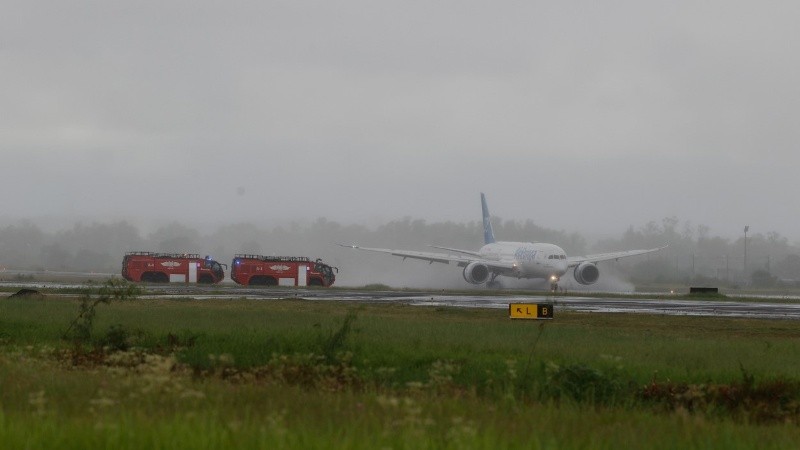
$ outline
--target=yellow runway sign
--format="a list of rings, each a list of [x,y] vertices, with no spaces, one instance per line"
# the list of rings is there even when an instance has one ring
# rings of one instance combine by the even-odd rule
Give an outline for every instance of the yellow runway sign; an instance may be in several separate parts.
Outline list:
[[[518,303],[511,303],[509,306],[509,317],[512,319],[553,319],[553,304]]]

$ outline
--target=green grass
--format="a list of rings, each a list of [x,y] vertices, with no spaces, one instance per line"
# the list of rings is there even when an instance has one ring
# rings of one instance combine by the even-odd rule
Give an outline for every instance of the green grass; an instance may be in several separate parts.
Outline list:
[[[328,394],[312,395],[299,391],[286,393],[262,388],[248,393],[259,400],[257,406],[237,394],[238,405],[211,396],[195,405],[183,403],[184,409],[199,408],[200,412],[184,411],[147,416],[136,412],[97,411],[82,419],[41,415],[30,417],[0,413],[0,436],[9,448],[193,448],[339,448],[372,449],[376,448],[421,449],[431,448],[474,449],[516,448],[611,449],[625,448],[684,449],[722,448],[731,449],[771,449],[794,448],[800,435],[793,425],[750,426],[724,421],[713,422],[678,416],[667,417],[646,413],[606,410],[587,411],[570,405],[540,405],[535,408],[496,411],[478,402],[434,402],[424,399],[353,396],[342,399]]]
[[[0,299],[0,440],[12,448],[158,447],[163,448],[689,448],[792,448],[799,438],[800,328],[792,321],[573,313],[557,311],[555,320],[544,322],[510,321],[505,310],[472,309],[296,300],[129,300],[97,305],[90,341],[63,340],[64,331],[77,314],[80,298],[49,296],[44,299]],[[124,353],[98,347],[121,339],[133,347]]]
[[[201,366],[208,362],[208,354],[231,354],[237,367],[253,367],[267,363],[273,354],[322,353],[321,343],[341,325],[349,312],[357,315],[346,349],[356,354],[356,362],[373,366],[394,367],[407,375],[398,382],[410,381],[423,375],[430,362],[438,360],[457,361],[471,373],[504,366],[507,360],[526,361],[538,336],[533,362],[547,361],[562,364],[586,363],[595,366],[622,366],[637,382],[647,382],[653,377],[700,382],[710,379],[731,380],[741,377],[741,367],[757,376],[794,376],[800,372],[800,327],[791,321],[628,315],[599,315],[558,312],[555,321],[537,323],[507,320],[507,311],[288,300],[251,301],[247,300],[138,300],[98,306],[94,330],[99,337],[112,326],[118,324],[141,335],[136,344],[147,348],[166,344],[169,333],[183,340],[193,338],[195,344],[179,353],[184,361]],[[41,344],[62,345],[61,337],[69,322],[77,313],[77,299],[22,300],[7,299],[0,303],[2,334],[7,341],[21,345]]]

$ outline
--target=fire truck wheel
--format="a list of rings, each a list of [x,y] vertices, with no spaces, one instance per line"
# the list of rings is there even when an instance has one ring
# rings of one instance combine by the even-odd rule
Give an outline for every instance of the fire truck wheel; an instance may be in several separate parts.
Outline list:
[[[213,278],[209,275],[203,275],[198,278],[198,283],[201,284],[213,284]]]
[[[146,272],[142,274],[141,279],[142,282],[161,283],[165,283],[169,281],[168,277],[165,273],[159,272]]]
[[[313,278],[309,280],[309,285],[312,286],[323,286],[323,284],[321,280],[317,278]]]
[[[278,284],[277,280],[273,277],[261,276],[255,276],[250,279],[249,284],[254,285],[277,286]]]

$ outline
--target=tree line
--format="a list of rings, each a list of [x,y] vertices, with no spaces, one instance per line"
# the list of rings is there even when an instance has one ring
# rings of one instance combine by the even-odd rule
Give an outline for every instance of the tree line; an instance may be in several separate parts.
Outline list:
[[[121,267],[122,256],[129,251],[185,252],[211,256],[225,264],[237,253],[318,257],[344,268],[342,278],[356,283],[387,280],[403,271],[440,274],[439,269],[422,264],[414,268],[399,270],[394,257],[368,255],[339,247],[336,243],[427,251],[433,245],[470,249],[479,249],[483,238],[482,222],[432,222],[405,217],[374,227],[340,223],[321,218],[309,223],[293,223],[281,226],[263,227],[249,223],[227,224],[208,234],[176,221],[144,234],[129,222],[93,223],[76,223],[72,227],[49,233],[31,221],[23,221],[0,228],[0,268],[33,270],[76,271],[118,273]],[[551,242],[562,246],[569,255],[582,255],[599,252],[669,246],[661,252],[611,263],[611,268],[633,282],[663,283],[712,281],[734,285],[755,284],[772,285],[780,283],[796,284],[800,278],[800,248],[776,232],[755,233],[747,237],[747,261],[744,260],[745,236],[733,240],[713,235],[708,227],[670,217],[636,227],[632,226],[615,238],[608,238],[590,243],[582,234],[544,228],[531,221],[494,219],[495,235],[509,241]],[[460,273],[450,268],[447,276],[453,283],[460,282]]]

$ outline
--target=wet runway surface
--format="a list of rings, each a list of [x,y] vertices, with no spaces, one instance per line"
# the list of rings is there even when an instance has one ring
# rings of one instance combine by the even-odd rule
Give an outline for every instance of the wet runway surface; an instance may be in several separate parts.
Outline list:
[[[440,306],[507,309],[510,303],[551,303],[555,305],[555,311],[566,310],[599,313],[631,313],[729,317],[782,319],[800,319],[800,303],[765,302],[761,301],[721,301],[672,299],[664,300],[625,298],[603,298],[572,296],[522,296],[511,293],[504,295],[471,295],[431,293],[410,293],[399,291],[373,292],[322,292],[315,290],[308,292],[289,291],[274,298],[292,297],[294,296],[311,300],[339,300],[400,303],[423,306]],[[248,298],[258,298],[264,294],[260,293]]]
[[[603,298],[584,296],[525,296],[513,292],[485,294],[448,293],[439,291],[402,291],[398,290],[370,291],[355,289],[318,289],[271,287],[250,288],[227,284],[211,286],[185,285],[146,285],[144,298],[190,297],[197,299],[271,299],[300,298],[315,301],[343,301],[381,303],[397,303],[421,306],[439,306],[477,308],[507,309],[509,303],[551,303],[555,305],[555,313],[561,310],[601,313],[630,313],[774,319],[800,319],[800,297],[782,299],[753,297],[749,300],[730,301],[722,300],[689,300],[679,297],[672,299],[650,299],[626,297],[614,298]],[[81,284],[32,282],[28,283],[16,283],[4,282],[0,286],[39,289],[80,288]]]

